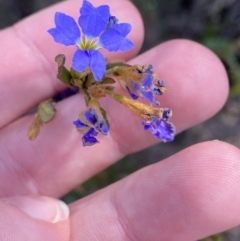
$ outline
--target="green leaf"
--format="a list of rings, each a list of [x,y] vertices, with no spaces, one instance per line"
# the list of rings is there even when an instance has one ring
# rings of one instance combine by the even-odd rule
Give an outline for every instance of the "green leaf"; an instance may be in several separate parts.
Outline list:
[[[72,78],[71,73],[67,70],[65,66],[62,65],[58,67],[58,71],[57,78],[67,85],[71,86],[71,82]]]
[[[72,84],[71,85],[72,76],[71,74],[64,65],[65,63],[65,59],[66,59],[64,55],[62,54],[60,54],[55,57],[55,60],[56,64],[57,62],[58,68],[57,78],[61,81],[67,85],[71,86]]]

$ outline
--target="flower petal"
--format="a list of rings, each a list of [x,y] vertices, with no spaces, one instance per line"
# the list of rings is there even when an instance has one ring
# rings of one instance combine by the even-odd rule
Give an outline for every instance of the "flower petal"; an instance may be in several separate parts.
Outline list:
[[[131,81],[131,84],[133,88],[137,91],[140,91],[141,90],[140,86],[136,83],[137,82]]]
[[[110,16],[109,19],[107,27],[107,29],[111,28],[113,26],[118,23],[118,19],[114,16]]]
[[[98,117],[95,109],[94,108],[91,108],[87,111],[86,111],[84,115],[87,121],[88,121],[93,125],[95,125],[97,123],[98,119]]]
[[[80,129],[88,127],[87,125],[83,123],[78,119],[73,122],[73,124],[77,127],[75,128]]]
[[[88,53],[88,52],[78,49],[75,53],[72,60],[72,65],[73,69],[79,72],[83,71],[87,68],[89,67],[90,61],[90,57]]]
[[[126,88],[127,90],[132,99],[136,100],[137,98],[138,100],[139,96],[133,92],[127,87]]]
[[[101,120],[97,123],[96,128],[97,130],[103,134],[106,135],[108,134],[109,129],[105,121],[103,120]]]
[[[90,50],[89,52],[90,58],[90,67],[91,69],[95,80],[98,81],[102,80],[104,73],[105,75],[106,69],[106,61],[103,55],[98,51],[94,50]]]
[[[161,140],[166,142],[168,141],[172,141],[174,138],[175,132],[175,128],[173,124],[164,120],[165,119],[154,119],[150,122],[143,121],[142,123],[144,127],[145,130],[150,130],[154,136]]]
[[[131,30],[132,28],[130,24],[126,23],[119,23],[121,24],[117,24],[113,25],[113,29],[114,29],[120,33],[123,37],[126,37]]]
[[[157,123],[157,131],[154,135],[158,138],[164,141],[172,141],[174,138],[175,132],[175,128],[173,124],[169,122],[162,120],[158,120]]]
[[[94,137],[97,136],[98,133],[93,129],[95,128],[90,128],[88,132],[86,132],[82,138],[83,146],[90,146],[95,144],[98,143],[97,139]]]
[[[119,47],[118,51],[127,51],[133,48],[134,48],[134,44],[129,39],[123,38],[120,46]]]
[[[100,36],[98,44],[99,44],[99,46],[109,51],[120,51],[118,50],[124,51],[128,50],[134,47],[133,43],[129,40],[122,36],[120,32],[119,32],[113,28],[110,28],[110,29],[106,31]]]
[[[142,90],[141,92],[143,97],[144,97],[152,103],[154,103],[154,96],[152,92],[153,91],[146,90]]]
[[[55,42],[60,43],[66,46],[72,45],[76,45],[76,44],[80,38],[80,31],[77,24],[73,18],[72,17],[60,12],[57,12],[56,11],[54,20],[56,25],[56,28],[52,28],[48,30],[48,33],[53,37]]]
[[[146,77],[145,78],[142,82],[142,86],[144,87],[151,88],[153,84],[153,78],[151,74],[150,74]]]
[[[142,121],[142,125],[144,126],[144,130],[151,130],[152,126],[151,122]]]
[[[94,8],[92,4],[86,0],[84,0],[81,8],[80,11],[81,16],[80,16],[78,21],[83,33],[88,37],[92,38],[96,37],[107,27],[110,15],[110,13],[109,6],[105,5],[102,5],[97,8]]]

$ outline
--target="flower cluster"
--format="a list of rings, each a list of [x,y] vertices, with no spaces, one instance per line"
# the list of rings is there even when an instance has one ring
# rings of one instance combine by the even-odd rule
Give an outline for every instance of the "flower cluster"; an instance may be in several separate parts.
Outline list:
[[[75,93],[80,92],[84,94],[85,101],[87,106],[86,110],[81,112],[78,117],[73,123],[77,129],[82,135],[82,141],[84,146],[90,146],[98,143],[97,137],[98,133],[105,135],[109,133],[110,126],[107,118],[107,114],[101,106],[99,102],[101,98],[108,96],[126,107],[140,118],[142,119],[143,128],[150,131],[157,138],[165,142],[174,140],[175,126],[168,121],[172,114],[171,110],[167,108],[159,108],[159,102],[155,100],[156,97],[163,94],[166,90],[164,82],[158,79],[151,65],[132,65],[122,62],[108,62],[99,50],[104,49],[108,51],[126,51],[132,49],[134,46],[127,36],[131,30],[131,25],[127,23],[119,23],[117,18],[111,15],[109,6],[103,5],[96,8],[87,0],[83,0],[83,3],[80,9],[80,16],[77,23],[73,17],[60,12],[55,12],[55,26],[47,31],[53,38],[55,42],[68,46],[75,46],[76,50],[72,59],[72,67],[69,71],[65,66],[65,57],[62,53],[55,57],[58,67],[57,78],[70,88],[56,97],[39,104],[38,111],[30,128],[28,134],[30,140],[35,139],[38,134],[40,127],[53,119],[56,113],[54,102],[58,101]],[[114,84],[117,82],[129,94],[130,98],[115,92]]]
[[[82,141],[84,146],[88,145],[92,145],[98,142],[95,136],[97,136],[98,132],[103,133],[101,134],[107,135],[109,129],[107,124],[103,117],[97,113],[96,109],[92,108],[91,108],[84,112],[81,116],[83,120],[80,120],[78,119],[73,122],[76,127],[83,135]]]

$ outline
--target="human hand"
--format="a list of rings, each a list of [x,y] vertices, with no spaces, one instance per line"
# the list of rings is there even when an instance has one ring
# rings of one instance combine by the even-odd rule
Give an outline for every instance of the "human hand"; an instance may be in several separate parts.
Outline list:
[[[110,186],[72,204],[68,207],[55,199],[60,197],[76,186],[113,163],[125,155],[154,144],[157,140],[140,127],[139,120],[123,107],[117,104],[111,107],[105,99],[102,103],[108,113],[111,125],[111,130],[108,138],[101,138],[101,143],[92,147],[82,147],[80,137],[71,123],[83,108],[82,96],[76,95],[57,103],[57,114],[55,119],[42,128],[36,141],[28,141],[27,131],[33,117],[32,115],[21,117],[26,111],[65,88],[56,78],[56,67],[53,58],[61,52],[66,52],[66,48],[60,45],[56,45],[46,31],[52,25],[54,12],[61,11],[77,17],[80,1],[66,1],[36,14],[1,32],[1,38],[0,107],[1,112],[0,123],[0,193],[1,197],[0,240],[56,240],[60,241],[87,240],[111,240],[192,241],[233,227],[240,223],[240,202],[239,189],[240,177],[239,150],[228,144],[217,141],[208,142],[195,145],[180,152],[159,163],[149,166]],[[215,55],[203,46],[187,40],[177,40],[166,42],[135,58],[134,56],[141,46],[143,38],[143,28],[139,14],[129,1],[119,1],[115,0],[110,2],[112,11],[120,20],[131,23],[133,27],[130,37],[137,47],[132,51],[108,55],[110,59],[123,58],[137,64],[152,64],[155,70],[166,83],[167,93],[161,97],[161,105],[170,107],[174,114],[171,120],[176,126],[178,133],[210,117],[220,109],[227,98],[228,88],[227,76],[221,63]],[[67,60],[71,59],[72,50],[68,48]],[[93,5],[101,5],[103,1],[94,0]]]

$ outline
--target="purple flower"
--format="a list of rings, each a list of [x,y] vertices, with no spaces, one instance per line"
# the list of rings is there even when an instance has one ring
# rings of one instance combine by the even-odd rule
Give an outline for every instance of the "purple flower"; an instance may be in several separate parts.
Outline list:
[[[72,66],[74,70],[80,72],[90,68],[96,81],[100,81],[105,73],[106,71],[106,62],[104,57],[98,49],[103,48],[109,51],[126,51],[134,47],[133,43],[128,39],[126,37],[131,30],[131,25],[126,23],[118,24],[116,18],[110,15],[110,10],[108,5],[102,5],[96,8],[88,1],[84,0],[81,8],[80,9],[80,16],[78,20],[78,25],[75,21],[74,18],[65,14],[57,11],[54,19],[56,27],[48,30],[49,34],[54,38],[55,42],[62,44],[66,46],[74,45],[78,47],[72,59]],[[79,25],[82,30],[80,32]]]
[[[149,122],[145,121],[142,122],[143,125],[145,130],[150,130],[153,135],[159,139],[165,142],[171,141],[174,139],[175,133],[175,128],[173,124],[169,122],[168,121],[169,118],[171,114],[171,110],[169,109],[164,109],[163,112],[163,117],[160,119],[153,117],[152,121]]]
[[[96,137],[99,131],[100,132],[105,135],[107,135],[109,130],[109,128],[106,122],[102,116],[97,114],[97,111],[93,108],[91,108],[84,112],[83,116],[84,121],[80,121],[79,119],[75,120],[73,123],[76,127],[78,130],[83,131],[84,134],[82,138],[83,144],[83,146],[88,146],[96,144],[98,142],[96,138]]]
[[[164,84],[165,83],[161,80],[155,80],[155,74],[152,70],[152,65],[148,65],[144,70],[138,70],[140,74],[147,74],[145,78],[142,80],[141,84],[138,83],[132,80],[130,82],[130,86],[127,86],[127,89],[130,96],[134,99],[138,99],[139,97],[143,97],[155,105],[159,105],[159,103],[154,99],[155,97],[155,95],[160,95],[164,93],[160,90],[165,87]]]

